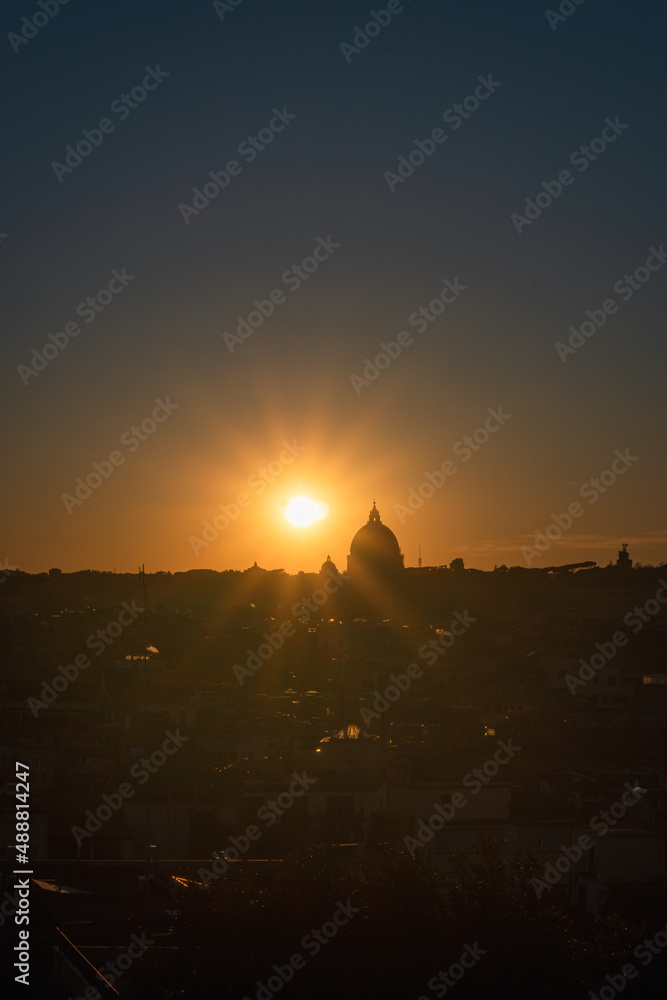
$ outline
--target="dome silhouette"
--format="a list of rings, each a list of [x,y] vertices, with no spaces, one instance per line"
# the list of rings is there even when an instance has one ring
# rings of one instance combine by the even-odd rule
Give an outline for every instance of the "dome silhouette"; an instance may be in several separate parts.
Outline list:
[[[338,572],[337,568],[335,564],[331,559],[330,555],[327,555],[326,561],[322,565],[320,569],[320,575],[324,576],[334,574],[335,576]]]
[[[387,576],[391,576],[404,569],[404,558],[395,535],[382,521],[374,500],[367,523],[359,529],[352,540],[348,560],[348,573],[359,575],[367,574]]]

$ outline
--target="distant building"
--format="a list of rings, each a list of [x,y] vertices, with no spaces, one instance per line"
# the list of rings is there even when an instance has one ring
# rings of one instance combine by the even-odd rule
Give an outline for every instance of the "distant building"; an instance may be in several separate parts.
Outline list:
[[[338,571],[336,565],[331,559],[330,555],[327,555],[327,559],[322,565],[320,569],[320,576],[323,577],[332,576],[334,577],[338,575]]]
[[[616,566],[619,570],[628,570],[632,568],[633,562],[627,551],[628,543],[622,543],[622,550],[619,550]]]

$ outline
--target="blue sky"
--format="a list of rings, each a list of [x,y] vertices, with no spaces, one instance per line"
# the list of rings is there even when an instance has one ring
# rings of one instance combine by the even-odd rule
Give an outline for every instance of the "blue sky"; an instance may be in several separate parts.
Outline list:
[[[257,562],[292,570],[317,568],[329,550],[340,565],[374,498],[412,565],[421,541],[425,563],[442,564],[462,555],[468,565],[522,564],[520,549],[613,460],[616,449],[631,448],[639,459],[552,549],[542,563],[613,559],[622,540],[640,562],[661,562],[667,547],[664,511],[664,271],[658,270],[625,302],[613,287],[665,241],[664,6],[586,1],[552,29],[541,4],[406,2],[357,54],[345,48],[383,6],[360,3],[282,5],[246,0],[220,17],[212,3],[156,2],[87,5],[70,0],[23,44],[8,39],[41,10],[36,2],[4,4],[1,67],[5,93],[0,259],[4,279],[3,366],[6,556],[22,569],[76,568],[243,568]],[[206,551],[196,556],[187,539],[242,491],[251,476],[280,454],[285,438],[305,449]],[[401,521],[397,512],[410,493],[499,405],[512,417],[420,510]],[[166,395],[179,408],[69,514],[64,499]],[[123,267],[133,279],[76,335],[38,372],[25,376],[35,356]],[[280,511],[295,491],[326,500],[331,516],[306,532],[287,527]],[[619,310],[564,363],[555,346],[612,296]],[[233,158],[242,168],[207,206],[186,222],[178,208]],[[286,299],[231,353],[223,337],[278,287]],[[519,234],[510,218],[568,168],[573,181]],[[439,127],[448,137],[392,192],[385,176]],[[360,392],[351,379],[403,330],[413,342]],[[421,333],[408,317],[438,297],[447,278],[467,288]],[[276,111],[296,116],[249,163],[238,146],[275,120]],[[294,290],[282,278],[311,255],[319,239],[341,244]],[[442,117],[490,75],[497,86],[458,127]],[[106,117],[114,126],[69,173],[53,168]],[[603,134],[606,118],[627,125],[582,171],[569,158]],[[112,111],[153,69],[164,77],[135,107]]]

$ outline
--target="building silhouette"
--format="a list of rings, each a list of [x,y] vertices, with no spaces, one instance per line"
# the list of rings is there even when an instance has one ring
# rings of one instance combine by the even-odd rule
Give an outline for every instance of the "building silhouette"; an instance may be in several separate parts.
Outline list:
[[[621,570],[629,570],[632,568],[633,562],[628,553],[628,543],[622,543],[622,549],[618,551],[618,557],[616,563],[616,567]]]
[[[352,540],[347,561],[347,571],[353,579],[361,580],[369,578],[389,580],[402,574],[404,567],[404,558],[395,535],[382,521],[374,500],[367,523],[359,529]]]

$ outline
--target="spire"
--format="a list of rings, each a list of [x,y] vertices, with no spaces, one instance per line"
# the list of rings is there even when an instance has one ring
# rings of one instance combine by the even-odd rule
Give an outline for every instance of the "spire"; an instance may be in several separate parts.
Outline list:
[[[373,522],[381,523],[381,519],[378,511],[376,505],[375,499],[374,499],[372,508],[369,515],[369,519],[368,523],[375,523]]]

